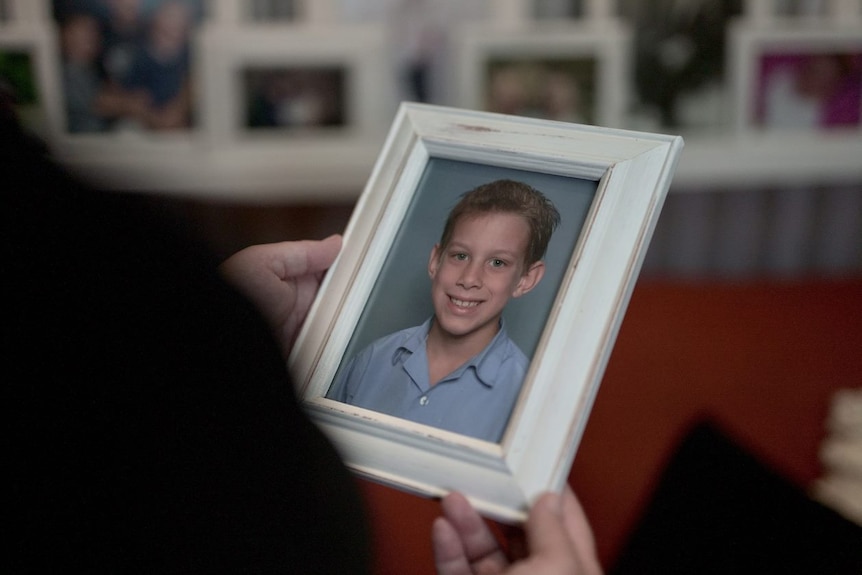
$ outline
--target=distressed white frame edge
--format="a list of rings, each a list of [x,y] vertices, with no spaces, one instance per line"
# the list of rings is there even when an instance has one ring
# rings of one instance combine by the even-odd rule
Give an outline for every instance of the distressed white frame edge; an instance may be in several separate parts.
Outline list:
[[[451,490],[462,491],[485,516],[509,523],[523,522],[529,504],[542,490],[560,490],[566,479],[659,212],[683,146],[681,137],[522,118],[425,104],[402,103],[371,176],[344,234],[344,248],[324,281],[288,362],[297,382],[298,392],[311,417],[335,443],[349,467],[360,475],[403,490],[436,498]],[[412,193],[431,156],[525,169],[599,181],[599,186],[567,273],[568,294],[556,296],[556,316],[546,328],[524,386],[530,389],[520,400],[501,444],[493,444],[329,400],[323,397],[391,243],[410,197],[392,197]],[[574,353],[558,354],[558,349],[576,346]],[[546,421],[564,422],[550,431]]]
[[[502,30],[493,23],[466,23],[454,29],[454,49],[456,56],[455,82],[456,106],[479,110],[483,105],[482,96],[485,86],[485,63],[491,55],[510,55],[515,58],[557,56],[575,57],[592,55],[596,61],[594,125],[620,128],[624,123],[630,96],[630,72],[631,30],[625,23],[615,19],[603,19],[594,21],[551,22],[531,21],[515,29]]]
[[[731,117],[737,136],[763,136],[785,141],[788,135],[811,137],[817,137],[820,132],[816,130],[766,130],[754,125],[753,110],[758,80],[758,66],[761,55],[766,51],[786,51],[853,46],[862,51],[862,37],[855,28],[833,26],[828,23],[800,26],[766,26],[744,19],[738,19],[728,24],[728,52],[726,56],[729,74],[728,88],[732,105]],[[862,132],[862,125],[857,129],[842,130],[851,134]]]
[[[557,363],[534,362],[537,371],[528,375],[525,397],[518,405],[504,441],[510,467],[519,470],[521,483],[538,491],[546,485],[562,486],[572,462],[638,275],[678,158],[681,139],[664,148],[660,145],[636,157],[622,159],[608,167],[597,194],[598,203],[585,224],[583,243],[572,256],[577,269],[573,270],[568,289],[554,320],[546,329],[542,345],[549,348],[537,350],[537,357],[560,357]],[[566,411],[576,404],[584,417],[573,418],[568,433],[548,436],[542,431],[542,422],[565,419]],[[555,466],[548,466],[535,448],[536,444],[558,453]],[[585,382],[579,390],[559,384],[567,379]],[[642,185],[651,193],[622,195]],[[566,400],[559,401],[564,392],[571,394]],[[603,205],[608,200],[615,205]]]

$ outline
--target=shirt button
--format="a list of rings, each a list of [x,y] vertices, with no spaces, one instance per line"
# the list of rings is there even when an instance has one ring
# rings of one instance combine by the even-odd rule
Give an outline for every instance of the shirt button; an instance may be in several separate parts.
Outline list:
[[[419,402],[421,406],[424,406],[428,404],[429,400],[428,396],[426,395],[424,395],[420,398]]]

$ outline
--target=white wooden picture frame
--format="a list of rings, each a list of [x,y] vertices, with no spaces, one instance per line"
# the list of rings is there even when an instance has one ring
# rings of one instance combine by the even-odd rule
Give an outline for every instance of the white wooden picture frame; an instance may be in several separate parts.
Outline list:
[[[282,153],[291,146],[290,138],[284,139],[294,131],[302,136],[302,141],[293,142],[307,152],[316,149],[325,154],[344,152],[344,146],[367,146],[368,141],[380,141],[395,109],[394,96],[381,87],[393,86],[384,62],[385,44],[378,25],[336,25],[316,26],[284,24],[276,26],[210,27],[204,30],[201,40],[202,66],[202,108],[211,144],[220,148],[255,143],[277,145]],[[334,72],[342,79],[338,126],[309,126],[294,130],[284,126],[269,130],[252,129],[245,120],[249,89],[244,74],[257,70],[319,72],[323,74]]]
[[[578,115],[563,120],[612,127],[621,127],[628,104],[630,70],[629,53],[631,39],[629,29],[619,21],[607,19],[599,21],[536,21],[509,27],[491,24],[466,24],[455,29],[454,49],[457,64],[456,101],[459,107],[501,112],[489,103],[491,66],[496,62],[507,62],[536,69],[541,73],[550,72],[573,83],[575,88],[581,90],[580,101],[574,110]],[[544,80],[532,81],[522,78],[515,82],[516,86],[531,88],[531,96],[547,97],[551,94],[551,82]],[[545,119],[556,119],[542,105],[516,114],[529,115]],[[586,79],[580,71],[586,62],[592,69]],[[584,81],[590,85],[584,90]]]
[[[463,492],[485,516],[514,524],[523,520],[530,503],[542,491],[563,488],[683,144],[680,137],[604,128],[415,103],[402,103],[371,175],[345,231],[342,251],[326,277],[288,361],[305,408],[341,451],[347,465],[359,475],[424,497],[438,497],[452,490]],[[399,283],[402,262],[424,268],[429,254],[421,248],[419,257],[403,257],[403,245],[422,235],[420,220],[436,220],[428,226],[437,234],[443,226],[425,205],[438,203],[437,211],[445,213],[458,195],[475,182],[514,174],[529,182],[540,180],[562,199],[571,194],[582,206],[571,241],[563,246],[559,283],[553,284],[531,357],[529,372],[500,444],[488,442],[338,402],[325,396],[358,331],[394,316],[413,312],[397,295],[409,287]],[[390,298],[396,302],[387,313],[364,318],[367,306]],[[564,208],[562,229],[572,215]],[[420,293],[414,301],[428,298]]]
[[[862,129],[860,114],[862,110],[862,37],[854,27],[838,27],[826,24],[809,25],[758,26],[739,20],[730,29],[729,60],[734,124],[738,133],[776,135],[791,133],[815,135],[826,132],[859,133]],[[839,55],[849,61],[849,67],[844,67],[843,90],[852,94],[855,120],[847,120],[847,109],[829,112],[829,96],[824,93],[831,81],[821,74],[810,83],[825,95],[801,94],[798,88],[804,74],[814,70],[813,59],[832,59]]]

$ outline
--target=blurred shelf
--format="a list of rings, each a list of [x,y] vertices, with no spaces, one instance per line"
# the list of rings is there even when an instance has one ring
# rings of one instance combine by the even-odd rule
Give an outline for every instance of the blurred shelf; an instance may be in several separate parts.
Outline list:
[[[371,172],[383,139],[364,142],[256,142],[225,149],[203,149],[189,144],[172,142],[130,146],[113,146],[113,150],[106,150],[104,143],[85,146],[70,143],[55,145],[54,149],[59,159],[69,168],[105,186],[124,191],[160,193],[201,200],[259,203],[292,203],[315,204],[352,203],[360,194]]]
[[[308,204],[349,203],[357,198],[366,184],[383,143],[383,136],[359,141],[316,141],[252,142],[228,149],[207,149],[184,142],[163,142],[156,144],[136,145],[98,144],[77,142],[56,147],[57,154],[68,166],[98,181],[118,189],[174,194],[193,198],[258,203],[301,203]],[[685,136],[685,146],[672,187],[673,192],[692,192],[772,186],[845,185],[862,185],[862,136],[855,133],[831,135],[789,134],[785,136]]]
[[[862,133],[806,134],[789,132],[784,134],[709,137],[705,136],[684,138],[686,144],[672,186],[673,190],[710,191],[717,187],[745,189],[750,187],[777,186],[836,185],[854,184],[862,186]]]

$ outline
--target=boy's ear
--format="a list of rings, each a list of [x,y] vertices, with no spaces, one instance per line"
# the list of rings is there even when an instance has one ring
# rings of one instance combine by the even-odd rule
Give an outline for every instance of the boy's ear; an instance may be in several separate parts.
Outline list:
[[[530,265],[526,272],[520,278],[512,294],[512,297],[519,297],[531,291],[539,282],[542,278],[545,272],[545,265],[543,261],[537,261]]]
[[[431,251],[428,264],[428,271],[429,275],[433,280],[439,267],[440,257],[440,243],[434,245]]]

